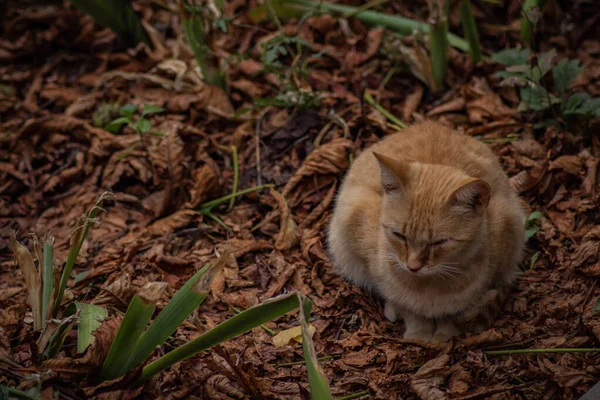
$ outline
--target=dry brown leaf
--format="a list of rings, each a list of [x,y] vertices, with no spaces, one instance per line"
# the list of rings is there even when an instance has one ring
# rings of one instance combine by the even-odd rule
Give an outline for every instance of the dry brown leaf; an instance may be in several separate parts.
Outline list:
[[[21,270],[27,286],[30,306],[31,306],[33,318],[33,325],[35,330],[41,329],[43,324],[42,305],[42,280],[41,271],[37,269],[34,263],[33,257],[27,248],[19,243],[16,239],[14,232],[10,232],[10,238],[12,245],[14,257]]]
[[[198,206],[202,203],[207,200],[209,194],[217,187],[218,183],[217,176],[213,169],[208,164],[204,164],[192,172],[192,179],[194,183],[193,187],[189,191],[191,198],[184,206],[184,208],[194,208]]]
[[[270,191],[271,195],[275,198],[279,206],[280,212],[280,229],[275,242],[275,248],[280,251],[289,250],[299,243],[299,235],[297,227],[286,201],[281,194],[271,188]]]
[[[499,118],[505,116],[515,116],[519,114],[517,110],[510,109],[506,106],[498,95],[491,89],[489,84],[485,78],[474,77],[471,82],[470,86],[465,89],[467,100],[466,106],[468,115],[471,123],[481,123],[493,118]]]
[[[404,105],[402,109],[402,113],[403,121],[406,122],[410,121],[413,113],[417,110],[422,100],[424,92],[423,86],[417,84],[414,91],[406,97]]]
[[[459,364],[455,369],[450,378],[449,383],[449,390],[451,395],[454,396],[466,393],[469,388],[469,383],[471,382],[472,378],[471,374],[461,365]]]
[[[543,358],[540,364],[541,369],[546,372],[553,374],[553,381],[562,387],[576,387],[587,383],[591,383],[597,381],[593,377],[582,371],[578,370],[562,365],[554,364],[549,359]]]
[[[462,340],[463,344],[467,347],[479,347],[483,345],[487,345],[496,344],[502,342],[504,339],[503,335],[495,329],[489,329],[489,330],[482,332],[479,334],[468,337]]]
[[[146,228],[146,233],[150,235],[163,235],[168,234],[189,224],[195,220],[201,219],[201,217],[195,210],[180,210],[168,216],[158,220]]]
[[[582,171],[582,162],[579,156],[575,155],[563,155],[554,160],[550,162],[549,170],[562,170],[569,174],[574,175],[580,175]]]
[[[350,140],[342,138],[338,138],[317,148],[309,154],[302,165],[285,186],[282,192],[283,198],[288,198],[292,191],[303,178],[311,176],[315,174],[338,174],[347,169],[349,164],[348,155],[348,151],[353,146]]]
[[[444,355],[429,361],[422,366],[412,377],[411,382],[411,390],[423,400],[444,400],[447,398],[445,390],[440,387],[444,382],[446,378],[451,372],[448,364],[451,360],[449,355]]]

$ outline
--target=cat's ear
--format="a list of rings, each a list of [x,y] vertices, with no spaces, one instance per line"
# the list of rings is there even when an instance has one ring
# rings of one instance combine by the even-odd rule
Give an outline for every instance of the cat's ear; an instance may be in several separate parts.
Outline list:
[[[491,187],[487,182],[477,179],[465,184],[454,191],[449,200],[451,206],[457,207],[480,214],[487,208],[489,202]]]
[[[381,183],[383,188],[386,193],[390,193],[394,192],[403,193],[407,183],[405,177],[406,170],[408,166],[406,164],[388,157],[375,152],[372,153],[378,161],[381,173]]]

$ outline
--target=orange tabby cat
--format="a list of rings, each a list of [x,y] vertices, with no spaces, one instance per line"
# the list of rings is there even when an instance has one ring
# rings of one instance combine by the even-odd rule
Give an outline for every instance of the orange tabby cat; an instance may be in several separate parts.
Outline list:
[[[437,342],[444,341],[464,330],[465,320],[485,313],[491,304],[502,300],[515,280],[516,268],[521,257],[525,241],[524,228],[524,213],[498,161],[485,144],[433,122],[424,122],[388,136],[362,153],[354,162],[343,183],[329,229],[328,246],[334,264],[342,275],[356,284],[379,293],[385,300],[385,316],[392,321],[402,317],[407,327],[403,338]]]

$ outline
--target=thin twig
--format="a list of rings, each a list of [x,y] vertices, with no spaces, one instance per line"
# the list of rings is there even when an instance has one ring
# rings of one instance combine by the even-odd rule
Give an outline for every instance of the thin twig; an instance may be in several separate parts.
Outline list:
[[[541,348],[535,348],[533,349],[518,349],[500,350],[484,351],[483,353],[487,355],[502,355],[519,354],[542,353],[575,353],[600,352],[600,348],[547,348],[549,349]]]

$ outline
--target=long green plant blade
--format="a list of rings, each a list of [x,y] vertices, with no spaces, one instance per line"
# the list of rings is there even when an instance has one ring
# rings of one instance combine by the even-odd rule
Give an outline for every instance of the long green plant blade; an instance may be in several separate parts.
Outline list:
[[[470,0],[461,0],[460,13],[461,23],[467,40],[469,44],[469,51],[471,58],[474,63],[480,62],[482,58],[482,54],[478,30],[475,21]]]
[[[136,383],[142,383],[154,375],[175,364],[197,354],[202,351],[261,325],[294,309],[299,306],[297,294],[292,294],[280,296],[248,309],[220,324],[193,340],[167,354],[146,366]]]
[[[301,325],[302,337],[302,345],[308,376],[311,395],[311,399],[316,400],[333,400],[327,378],[320,366],[317,359],[315,347],[308,329],[307,318],[310,314],[310,307],[305,307],[302,296],[298,293],[298,301],[302,306],[303,310],[299,313],[299,317]]]
[[[77,353],[83,353],[87,348],[87,347],[93,343],[95,339],[93,332],[101,325],[102,321],[108,317],[108,311],[103,307],[97,305],[85,303],[77,303],[77,307],[80,308],[78,328],[77,345]]]
[[[219,71],[217,67],[211,64],[209,47],[206,42],[203,24],[202,15],[197,12],[191,12],[189,15],[184,17],[182,21],[186,36],[195,58],[202,72],[205,81],[210,84],[221,88],[225,91],[226,87],[224,75]]]
[[[155,284],[150,283],[143,288],[138,295],[135,295],[130,303],[113,343],[105,360],[98,380],[102,381],[115,379],[125,374],[128,370],[128,362],[131,357],[140,337],[148,324],[156,307],[156,302],[161,294],[156,289]]]
[[[361,10],[356,7],[317,1],[303,0],[270,0],[270,5],[277,16],[281,18],[294,17],[301,17],[310,12],[317,14],[331,14],[352,15],[368,26],[379,26],[404,35],[410,35],[416,30],[420,30],[428,34],[429,26],[424,23],[406,18],[375,11],[365,10]],[[269,18],[269,5],[263,4],[250,11],[249,16],[253,22],[259,22]],[[448,40],[449,44],[458,49],[465,52],[469,50],[469,46],[468,42],[456,35],[448,33]]]
[[[165,342],[176,330],[179,325],[204,301],[208,294],[212,281],[216,275],[228,261],[230,252],[226,249],[216,261],[209,266],[205,266],[195,273],[176,294],[163,310],[159,314],[147,330],[142,334],[128,363],[127,370],[133,368],[146,359],[157,347]]]
[[[42,318],[46,319],[52,316],[48,314],[48,310],[54,289],[54,272],[53,268],[54,258],[54,237],[49,237],[44,241],[43,254],[43,288],[42,311]]]
[[[104,192],[95,205],[87,215],[83,215],[78,221],[71,238],[70,247],[65,266],[62,273],[58,291],[57,290],[54,307],[54,315],[57,315],[68,281],[77,257],[89,232],[90,227],[94,222],[100,210],[102,210],[103,201],[113,196],[111,192]]]
[[[522,7],[521,28],[521,36],[527,45],[531,45],[532,43],[534,29],[538,19],[534,16],[533,12],[536,8],[541,11],[545,3],[545,0],[525,0]]]
[[[432,75],[436,84],[435,91],[440,91],[443,87],[448,67],[448,13],[450,0],[434,0],[431,2],[430,17],[431,22],[430,29],[429,42],[431,58]]]
[[[125,0],[71,0],[69,1],[82,11],[91,16],[99,25],[109,28],[132,44],[136,44],[142,42],[150,46],[151,44],[150,38],[131,6],[129,1]]]

